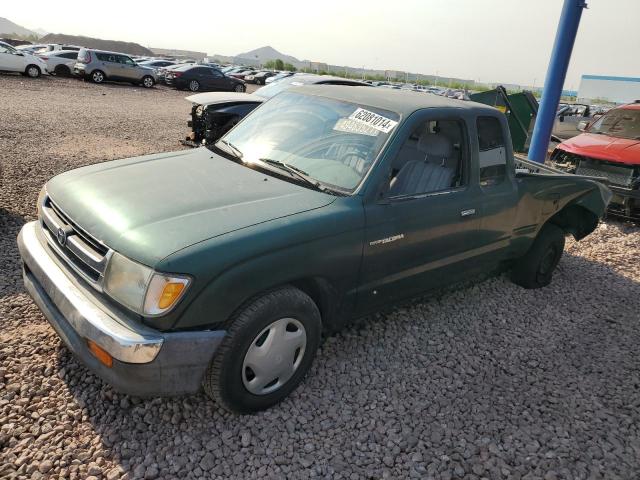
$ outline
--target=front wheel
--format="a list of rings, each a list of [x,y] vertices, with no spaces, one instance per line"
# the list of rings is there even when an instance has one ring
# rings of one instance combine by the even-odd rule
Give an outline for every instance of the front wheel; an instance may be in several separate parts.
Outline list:
[[[153,77],[149,76],[144,76],[142,80],[142,83],[143,87],[148,88],[152,88],[155,84]]]
[[[563,252],[565,243],[565,235],[563,230],[557,226],[552,224],[547,224],[543,226],[530,249],[524,256],[517,260],[512,270],[511,277],[513,282],[527,289],[540,288],[549,285],[552,279],[553,273],[559,262]]]
[[[197,80],[193,80],[189,82],[189,90],[193,92],[195,92],[199,90],[200,89],[200,85],[198,81]]]
[[[234,88],[234,91],[238,93],[241,93],[245,91],[246,90],[245,86],[241,84],[237,84]]]
[[[233,319],[227,334],[215,355],[204,378],[203,385],[205,392],[220,405],[228,410],[240,413],[249,413],[266,409],[280,402],[296,388],[310,368],[320,342],[321,332],[321,320],[319,310],[311,298],[301,291],[293,287],[283,287],[264,294],[247,304]]]

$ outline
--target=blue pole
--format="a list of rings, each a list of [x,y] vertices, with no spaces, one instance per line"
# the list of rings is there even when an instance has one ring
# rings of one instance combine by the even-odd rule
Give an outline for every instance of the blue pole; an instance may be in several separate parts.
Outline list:
[[[587,7],[585,0],[564,0],[564,3],[549,64],[537,117],[528,154],[529,159],[540,163],[544,163],[546,156],[555,118],[575,40],[583,9]]]

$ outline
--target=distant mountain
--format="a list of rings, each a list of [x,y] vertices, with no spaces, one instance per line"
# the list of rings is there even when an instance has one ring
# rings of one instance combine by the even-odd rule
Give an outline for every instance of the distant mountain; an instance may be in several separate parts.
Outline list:
[[[41,36],[44,36],[51,33],[43,29],[39,28],[36,28],[32,30],[37,34]]]
[[[297,58],[282,53],[270,46],[266,46],[236,55],[236,58],[244,58],[256,61],[262,64],[270,60],[274,60],[279,59],[286,63],[290,63],[297,66],[300,62]]]
[[[39,36],[37,33],[19,25],[5,18],[0,17],[0,35],[4,34],[5,35],[15,34],[23,36],[28,36],[32,35]]]
[[[148,56],[152,56],[153,52],[139,44],[130,42],[111,40],[105,40],[82,36],[77,36],[61,34],[48,34],[41,38],[39,42],[46,43],[57,43],[80,46],[135,55]]]

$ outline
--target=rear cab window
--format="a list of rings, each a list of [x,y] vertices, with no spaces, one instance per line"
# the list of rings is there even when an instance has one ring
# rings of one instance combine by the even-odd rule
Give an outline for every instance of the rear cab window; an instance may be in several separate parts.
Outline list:
[[[479,154],[480,184],[483,188],[501,184],[506,179],[506,173],[507,155],[504,136],[502,126],[499,120],[495,117],[485,116],[477,117],[476,123],[478,136]]]

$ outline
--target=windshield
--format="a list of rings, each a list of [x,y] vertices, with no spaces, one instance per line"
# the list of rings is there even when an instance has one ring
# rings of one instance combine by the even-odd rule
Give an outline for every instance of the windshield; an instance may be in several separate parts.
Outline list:
[[[285,92],[263,104],[220,140],[219,149],[231,145],[235,153],[246,164],[262,165],[280,163],[292,168],[329,189],[350,193],[357,187],[371,167],[377,156],[398,123],[398,114],[383,110],[327,98],[289,92]]]
[[[640,139],[640,110],[619,108],[611,110],[596,121],[589,129],[589,133],[605,134],[611,136],[632,139]]]

